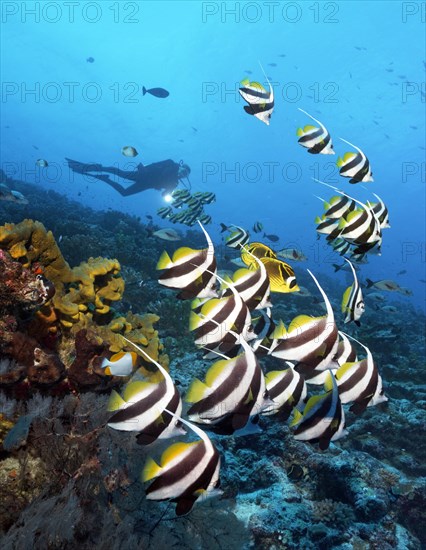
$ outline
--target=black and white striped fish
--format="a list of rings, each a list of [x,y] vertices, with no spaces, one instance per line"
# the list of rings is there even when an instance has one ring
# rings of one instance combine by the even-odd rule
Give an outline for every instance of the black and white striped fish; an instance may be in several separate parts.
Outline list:
[[[264,409],[261,414],[266,416],[278,414],[282,420],[287,420],[294,408],[300,408],[305,401],[307,394],[307,388],[303,377],[291,367],[284,370],[268,372],[265,376],[266,387],[269,397],[274,403]]]
[[[157,210],[157,215],[164,219],[170,216],[173,212],[173,208],[170,206],[164,206],[166,207],[162,207]]]
[[[339,335],[340,339],[336,355],[333,359],[339,364],[337,365],[341,366],[345,363],[350,362],[357,362],[357,356],[355,349],[345,334],[339,331]]]
[[[339,157],[336,163],[339,168],[340,175],[344,177],[351,178],[348,182],[354,184],[362,182],[373,182],[372,173],[369,161],[361,149],[341,137],[340,139],[358,151],[357,153],[349,152],[344,154],[343,158]]]
[[[200,222],[199,224],[206,237],[208,245],[208,249],[197,250],[186,247],[182,247],[175,251],[171,259],[165,250],[157,263],[157,269],[164,270],[158,280],[161,285],[174,289],[179,289],[180,293],[176,296],[181,299],[191,299],[197,297],[210,297],[218,295],[214,289],[216,281],[216,259],[214,253],[214,247],[210,237]]]
[[[326,235],[328,240],[333,240],[337,238],[340,234],[341,230],[339,227],[339,219],[327,218],[324,214],[322,217],[318,216],[314,219],[317,226],[316,230],[318,233]]]
[[[294,418],[290,425],[295,428],[294,437],[296,440],[305,441],[312,443],[319,443],[320,450],[325,450],[329,447],[330,441],[335,441],[346,435],[345,424],[345,416],[342,404],[339,395],[338,387],[334,376],[330,370],[325,386],[327,393],[313,396],[308,401],[302,414],[295,408]]]
[[[344,218],[339,221],[340,237],[359,247],[363,245],[370,245],[369,249],[375,246],[381,247],[382,236],[380,224],[372,211],[367,206],[360,203],[363,207],[351,212]],[[353,251],[360,254],[361,250],[358,252],[355,250]]]
[[[323,297],[326,307],[327,315],[320,317],[313,317],[305,315],[300,315],[293,319],[287,330],[281,320],[272,336],[274,340],[269,354],[280,359],[297,363],[295,369],[305,376],[306,381],[331,367],[337,367],[333,361],[338,345],[338,332],[335,322],[333,310],[327,296],[312,273],[308,270]]]
[[[324,201],[324,217],[332,219],[339,219],[355,209],[357,204],[349,197],[345,195],[340,196],[334,196],[329,199],[329,201]]]
[[[244,109],[247,114],[254,116],[266,124],[269,125],[274,106],[274,94],[272,86],[268,79],[269,91],[266,90],[263,85],[257,82],[252,82],[248,79],[244,79],[241,83],[242,86],[239,90],[240,96],[249,104],[244,106]]]
[[[225,243],[227,247],[238,249],[246,245],[250,238],[248,231],[241,227],[233,225],[224,228],[230,230],[230,234],[225,238]]]
[[[343,196],[345,196],[350,199],[361,207],[351,211],[347,215],[340,218],[338,227],[340,231],[338,236],[359,247],[353,251],[356,254],[367,252],[375,247],[377,248],[379,253],[382,240],[382,235],[380,223],[372,209],[365,204],[333,186],[319,180],[315,181],[333,189]]]
[[[345,315],[344,322],[346,324],[352,321],[358,326],[360,326],[360,322],[359,320],[365,311],[365,304],[362,293],[361,287],[358,281],[355,270],[351,262],[346,258],[343,259],[350,265],[354,279],[353,284],[347,288],[343,295],[341,307],[342,311]]]
[[[200,194],[202,204],[210,204],[216,201],[216,195],[212,192],[204,192]],[[195,193],[194,196],[196,195]]]
[[[196,378],[191,385],[184,400],[192,404],[188,412],[189,419],[196,423],[206,424],[217,433],[230,435],[245,428],[250,419],[255,419],[269,402],[266,390],[264,375],[252,349],[244,340],[239,339],[244,351],[232,359],[226,357],[214,363],[207,372],[204,383]]]
[[[367,351],[367,357],[358,362],[348,362],[342,365],[336,372],[336,376],[340,397],[342,403],[354,403],[349,409],[356,414],[360,414],[368,407],[387,401],[387,397],[384,394],[381,376],[379,374],[371,353],[370,349],[354,338],[350,337]]]
[[[342,256],[346,254],[351,253],[352,248],[352,244],[346,241],[342,238],[337,237],[331,244],[332,247],[334,251]],[[347,264],[343,264],[343,267],[335,264],[333,264],[335,268],[335,271],[338,271],[343,268],[348,266],[345,265]]]
[[[268,274],[264,265],[258,258],[253,257],[258,266],[257,270],[243,268],[236,271],[233,276],[230,282],[247,306],[250,311],[256,309],[260,309],[273,306],[270,302],[270,286]],[[231,295],[232,291],[228,284],[222,295],[222,297]]]
[[[159,501],[170,500],[176,502],[176,516],[182,516],[190,512],[195,502],[222,493],[219,489],[220,481],[220,456],[218,451],[204,431],[191,423],[173,414],[175,419],[182,423],[200,437],[199,441],[188,443],[174,443],[163,452],[159,465],[150,456],[145,465],[141,477],[143,482],[154,480],[146,489],[146,499]]]
[[[266,309],[258,311],[259,315],[255,317],[252,317],[253,329],[256,335],[256,339],[251,342],[251,346],[258,357],[267,355],[273,340],[271,335],[272,335],[276,327],[271,315],[271,308],[266,308]]]
[[[197,312],[193,310],[190,312],[189,325],[189,329],[194,332],[195,340],[195,344],[209,350],[216,350],[220,352],[226,353],[233,348],[240,338],[240,337],[248,341],[256,337],[252,330],[251,319],[249,309],[231,283],[227,283],[232,293],[231,295],[220,298],[213,298],[206,301]],[[217,278],[222,282],[227,282],[219,277]]]
[[[310,154],[335,154],[330,134],[322,123],[307,112],[300,108],[298,109],[320,125],[320,128],[310,125],[306,126],[303,128],[298,128],[297,133],[298,138],[298,143],[307,149]]]
[[[386,206],[382,200],[377,194],[373,193],[378,201],[377,203],[372,203],[369,201],[367,202],[367,206],[370,207],[378,220],[380,224],[381,229],[390,228],[389,219],[389,214],[388,210]]]
[[[108,411],[114,412],[107,425],[115,430],[139,432],[137,439],[138,443],[142,445],[150,444],[156,440],[168,438],[184,433],[170,415],[164,412],[166,408],[180,416],[182,409],[182,402],[178,391],[169,374],[159,363],[155,361],[141,348],[125,338],[131,344],[150,361],[156,365],[160,372],[161,376],[154,376],[150,379],[130,382],[126,387],[122,397],[113,389],[108,405]]]

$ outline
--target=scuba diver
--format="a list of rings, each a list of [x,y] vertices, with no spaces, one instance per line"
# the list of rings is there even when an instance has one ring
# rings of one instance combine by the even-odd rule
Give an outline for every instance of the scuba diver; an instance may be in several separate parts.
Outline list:
[[[126,171],[115,167],[105,167],[99,164],[86,164],[70,159],[66,158],[69,166],[72,171],[82,174],[89,174],[90,176],[105,182],[118,192],[124,197],[136,194],[147,189],[153,189],[162,190],[162,196],[170,195],[180,182],[184,185],[183,178],[187,178],[191,171],[189,166],[181,161],[177,163],[170,159],[150,164],[145,166],[140,162],[135,170]],[[135,182],[126,188],[112,179],[107,174],[111,174]],[[95,174],[90,172],[104,172],[105,174]]]

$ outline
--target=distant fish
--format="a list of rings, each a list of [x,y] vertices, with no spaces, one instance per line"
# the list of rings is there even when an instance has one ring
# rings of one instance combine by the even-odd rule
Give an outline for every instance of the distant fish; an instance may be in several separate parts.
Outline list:
[[[170,206],[164,206],[166,207],[162,207],[157,210],[157,215],[163,219],[165,219],[169,217],[173,212],[173,208]]]
[[[341,270],[344,271],[348,272],[352,272],[352,270],[350,266],[346,263],[345,265],[345,263],[341,265],[336,264],[332,264],[332,265],[334,268],[334,272],[337,272]],[[352,267],[356,270],[354,271],[359,271],[360,268],[357,266],[352,265]]]
[[[345,258],[345,260],[351,268],[354,279],[353,284],[347,288],[343,295],[341,306],[342,313],[345,313],[344,324],[348,323],[352,321],[358,326],[360,326],[360,322],[359,320],[365,311],[365,305],[360,285],[359,285],[355,270],[351,262]]]
[[[230,230],[230,234],[225,238],[225,244],[229,247],[238,249],[242,247],[247,244],[250,238],[248,231],[241,227],[233,225],[227,227],[223,224],[221,224],[222,232],[225,230]]]
[[[404,287],[400,287],[398,290],[399,293],[405,296],[409,296],[413,295],[413,294],[412,290],[409,289]]]
[[[303,128],[298,128],[297,133],[299,144],[307,149],[310,154],[335,154],[330,134],[322,123],[307,112],[300,108],[298,109],[320,125],[320,128],[310,125],[308,125]]]
[[[173,205],[176,209],[177,208],[188,201],[192,198],[190,191],[186,189],[175,189],[171,194],[173,201]]]
[[[137,150],[134,147],[130,146],[124,146],[123,148],[122,146],[121,153],[126,157],[136,157],[138,154]]]
[[[292,248],[284,248],[276,252],[278,258],[282,259],[286,259],[296,261],[306,261],[307,257],[299,250]]]
[[[101,364],[101,368],[104,369],[106,374],[112,376],[116,376],[123,377],[128,376],[132,373],[135,366],[137,362],[137,357],[136,353],[132,352],[120,352],[115,354],[109,359],[104,358]]]
[[[268,66],[272,67],[276,67],[277,65],[277,63],[271,62],[273,63],[268,63]]]
[[[36,161],[36,165],[40,167],[46,167],[48,166],[48,162],[44,159],[39,159]]]
[[[390,305],[386,305],[382,306],[376,305],[376,310],[379,310],[384,312],[393,314],[398,312],[398,309],[394,306]]]
[[[173,229],[161,229],[156,231],[152,233],[152,235],[163,240],[170,241],[177,241],[181,240],[181,238],[177,232]]]
[[[345,424],[345,416],[336,381],[332,372],[330,369],[325,384],[326,393],[313,396],[309,399],[302,414],[296,408],[294,418],[290,425],[295,428],[294,437],[296,440],[305,441],[312,443],[318,442],[320,450],[325,450],[329,447],[330,441],[334,441],[346,435]]]
[[[201,222],[203,225],[207,225],[211,223],[212,222],[212,218],[211,216],[207,214],[204,214],[199,217],[200,224]]]
[[[251,75],[252,73],[252,71],[250,70],[245,70],[244,72],[247,74]]]
[[[367,284],[367,288],[371,288],[373,287],[377,289],[382,291],[397,292],[401,290],[401,288],[399,284],[392,280],[381,280],[373,282],[373,281],[367,278],[366,281]]]
[[[165,89],[160,87],[158,87],[147,89],[143,86],[142,91],[143,96],[147,93],[148,93],[158,98],[165,98],[169,96],[169,92]]]
[[[343,158],[339,157],[336,163],[339,168],[340,175],[347,178],[350,178],[349,183],[355,184],[362,182],[373,182],[372,173],[369,161],[361,149],[340,137],[340,139],[358,151],[357,153],[348,152],[344,154]]]
[[[371,292],[366,295],[370,301],[371,300],[372,300],[376,302],[384,302],[386,301],[386,297],[378,292]]]
[[[203,204],[210,204],[216,201],[216,197],[215,193],[211,192],[203,192],[205,193],[201,193],[200,197],[202,205]]]
[[[19,204],[29,204],[29,202],[23,194],[18,191],[9,189],[9,187],[5,184],[0,184],[0,200],[18,203]]]
[[[171,500],[177,503],[176,510],[176,516],[182,516],[188,514],[191,510],[195,502],[222,493],[219,489],[220,457],[219,453],[205,432],[198,427],[174,414],[174,418],[189,428],[200,437],[199,441],[188,443],[177,442],[173,444],[164,451],[159,465],[152,458],[148,458],[142,473],[142,481],[147,482],[155,479],[145,490],[147,499],[160,501]]]
[[[88,57],[86,60],[86,62],[90,63],[94,63],[95,59],[92,57]]]
[[[255,222],[253,226],[253,230],[255,233],[259,233],[261,232],[263,228],[263,224],[262,223],[258,221],[259,222]]]
[[[264,233],[263,236],[272,242],[278,242],[280,238],[278,235],[274,234],[268,234]]]

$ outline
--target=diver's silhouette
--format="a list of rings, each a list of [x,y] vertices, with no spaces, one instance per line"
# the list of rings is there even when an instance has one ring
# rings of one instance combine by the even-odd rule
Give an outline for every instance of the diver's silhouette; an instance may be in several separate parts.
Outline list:
[[[84,174],[88,174],[92,177],[103,181],[109,185],[123,196],[129,196],[148,189],[153,189],[162,190],[164,195],[171,193],[183,178],[187,178],[190,172],[190,167],[182,162],[177,163],[170,159],[150,164],[145,166],[139,163],[135,170],[130,171],[122,170],[116,167],[105,167],[99,164],[86,164],[81,162],[66,158],[70,169],[77,173]],[[133,184],[126,188],[110,178],[108,173],[134,182]],[[91,172],[103,172],[107,174],[98,174]]]

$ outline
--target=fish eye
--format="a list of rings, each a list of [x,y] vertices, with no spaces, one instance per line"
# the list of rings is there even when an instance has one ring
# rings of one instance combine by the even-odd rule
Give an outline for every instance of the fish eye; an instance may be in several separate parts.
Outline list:
[[[296,279],[294,279],[290,282],[289,287],[292,288],[295,286],[296,286],[297,282],[296,284]]]

